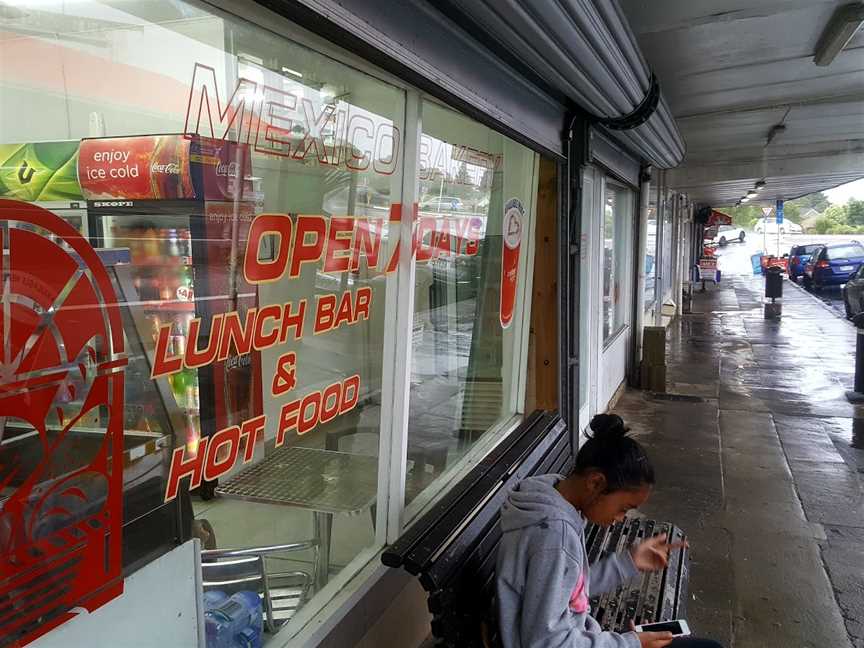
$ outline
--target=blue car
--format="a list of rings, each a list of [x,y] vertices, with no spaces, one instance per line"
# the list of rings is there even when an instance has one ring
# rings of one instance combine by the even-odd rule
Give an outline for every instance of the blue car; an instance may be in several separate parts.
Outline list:
[[[792,281],[796,281],[805,274],[805,268],[813,253],[820,248],[823,244],[808,244],[806,245],[797,245],[792,247],[789,254],[788,269],[788,276]]]
[[[838,286],[847,283],[852,275],[856,273],[864,260],[864,246],[857,242],[849,242],[822,246],[818,250],[814,251],[806,266],[803,280],[805,288],[817,290],[827,286]]]

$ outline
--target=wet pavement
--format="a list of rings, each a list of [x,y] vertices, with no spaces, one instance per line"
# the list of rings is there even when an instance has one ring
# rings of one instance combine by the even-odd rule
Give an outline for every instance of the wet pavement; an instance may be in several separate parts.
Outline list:
[[[718,267],[723,275],[751,274],[752,268],[751,255],[766,251],[770,254],[789,254],[793,246],[812,244],[835,244],[862,240],[862,236],[852,235],[787,234],[778,241],[776,236],[764,236],[748,231],[744,243],[734,242],[722,248],[716,248],[716,255],[718,259]],[[814,294],[815,297],[841,315],[845,316],[842,292],[839,286],[826,288]]]
[[[864,407],[851,405],[844,394],[853,385],[855,330],[844,318],[804,291],[786,283],[781,320],[764,320],[761,279],[750,276],[726,276],[720,286],[695,295],[692,314],[684,316],[668,329],[668,391],[688,398],[672,400],[629,390],[615,407],[648,448],[658,474],[658,486],[643,511],[650,516],[675,522],[690,535],[692,562],[688,619],[695,632],[736,648],[864,648]]]

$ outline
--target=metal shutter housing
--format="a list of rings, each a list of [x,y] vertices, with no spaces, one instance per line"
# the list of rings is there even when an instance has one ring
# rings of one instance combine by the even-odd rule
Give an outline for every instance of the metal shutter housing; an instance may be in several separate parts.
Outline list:
[[[450,4],[515,56],[537,76],[598,119],[619,118],[629,114],[640,105],[651,87],[651,72],[639,49],[634,36],[618,4],[612,0],[451,0]],[[610,131],[611,135],[651,164],[661,168],[673,167],[680,163],[684,154],[684,143],[667,104],[661,95],[657,108],[644,124],[629,130]]]

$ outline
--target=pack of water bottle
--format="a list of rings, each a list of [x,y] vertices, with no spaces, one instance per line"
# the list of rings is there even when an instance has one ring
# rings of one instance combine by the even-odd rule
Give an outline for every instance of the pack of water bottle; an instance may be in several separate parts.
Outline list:
[[[204,607],[206,642],[207,648],[260,648],[262,644],[263,623],[261,598],[257,593],[250,591],[240,591],[229,597],[225,592],[218,590],[211,590],[204,593]]]

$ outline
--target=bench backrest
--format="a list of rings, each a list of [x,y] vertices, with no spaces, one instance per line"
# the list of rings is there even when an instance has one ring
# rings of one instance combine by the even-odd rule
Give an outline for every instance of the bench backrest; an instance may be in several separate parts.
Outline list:
[[[528,417],[400,538],[383,553],[382,562],[391,567],[402,567],[417,576],[429,595],[429,608],[433,615],[432,629],[441,646],[458,646],[462,648],[481,648],[484,644],[480,620],[489,619],[495,590],[494,571],[501,534],[499,519],[500,509],[508,495],[520,480],[531,475],[568,472],[572,469],[574,456],[568,431],[558,413],[536,411]],[[497,627],[491,620],[487,625],[487,643],[495,646]]]

